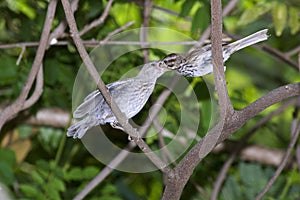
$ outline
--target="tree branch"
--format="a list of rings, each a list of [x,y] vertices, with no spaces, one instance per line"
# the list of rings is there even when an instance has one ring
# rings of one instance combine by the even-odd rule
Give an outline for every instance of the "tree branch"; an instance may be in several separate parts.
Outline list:
[[[224,71],[223,59],[222,40],[222,5],[221,0],[213,0],[215,1],[211,1],[211,11],[212,19],[211,17],[212,25],[212,33],[211,37],[212,43],[212,61],[214,73],[214,77],[218,99],[219,104],[220,108],[220,112],[221,120],[225,120],[226,121],[227,116],[232,114],[233,112],[233,108],[230,101],[226,85],[226,83]]]
[[[39,70],[36,78],[35,89],[33,93],[24,103],[22,110],[26,109],[30,107],[35,103],[36,103],[42,94],[43,90],[44,81],[43,76],[43,66],[42,64]]]
[[[222,142],[224,139],[228,138],[231,134],[237,130],[242,126],[249,120],[258,114],[265,109],[275,104],[291,97],[298,96],[300,93],[300,83],[292,83],[294,84],[289,84],[275,89],[270,92],[249,105],[243,109],[239,111],[235,111],[234,116],[233,116],[231,121],[226,125],[225,130],[222,134],[218,141],[218,143]]]
[[[140,41],[144,42],[148,41],[148,29],[150,21],[150,17],[151,11],[153,4],[152,0],[144,0],[143,13],[143,21],[142,26],[140,30]],[[142,44],[142,46],[141,46],[143,50],[142,50],[144,57],[144,61],[145,63],[149,62],[149,50],[145,48],[147,48],[147,46]]]
[[[71,35],[79,53],[89,73],[92,77],[94,81],[97,85],[102,95],[113,112],[117,120],[128,134],[130,135],[133,140],[139,147],[157,167],[161,170],[168,174],[171,171],[165,163],[161,161],[161,160],[155,153],[151,151],[149,147],[140,137],[140,135],[137,130],[132,127],[128,121],[128,120],[121,111],[113,99],[110,95],[109,91],[100,77],[91,59],[87,53],[80,37],[77,27],[76,22],[71,10],[70,4],[68,0],[61,0],[62,2],[65,13],[69,27],[70,27]]]
[[[49,38],[49,44],[57,43],[52,41],[55,40],[57,41],[57,39],[62,37],[64,36],[64,32],[67,27],[67,23],[66,20],[62,20],[59,24],[53,31],[50,35]],[[79,0],[73,0],[71,4],[72,12],[75,13],[76,9],[77,11],[78,5]]]
[[[108,15],[109,11],[111,8],[113,1],[114,0],[109,0],[106,6],[104,11],[100,17],[84,27],[79,33],[80,36],[84,35],[87,32],[93,28],[97,26],[98,26],[104,22]]]
[[[230,13],[240,0],[231,0],[225,7],[223,11],[222,16],[225,17]],[[198,40],[198,42],[197,46],[202,46],[206,39],[208,39],[209,35],[210,35],[211,25],[209,25]]]
[[[42,65],[43,58],[48,45],[48,41],[50,33],[51,27],[54,17],[56,9],[57,4],[57,0],[51,0],[49,3],[47,13],[45,17],[45,22],[40,41],[34,61],[32,67],[25,84],[19,96],[14,103],[4,109],[2,113],[0,115],[0,131],[6,121],[12,118],[19,112],[24,109],[24,103],[26,100],[28,96],[30,90],[33,84],[39,70]]]
[[[225,126],[224,128],[220,122],[207,133],[213,135],[219,133],[220,129],[223,127],[221,136],[218,141],[217,145],[227,138],[246,123],[250,119],[258,114],[263,110],[268,107],[272,105],[294,96],[300,95],[300,83],[296,83],[290,84],[275,89],[259,99],[240,111],[235,111],[233,117],[226,122]],[[201,146],[204,144],[203,139],[196,144],[178,164],[174,169],[174,172],[176,179],[170,179],[166,187],[164,192],[163,199],[179,199],[183,189],[193,172],[196,166],[200,163],[203,158],[199,156],[199,153],[203,147]],[[210,152],[203,152],[207,154]]]

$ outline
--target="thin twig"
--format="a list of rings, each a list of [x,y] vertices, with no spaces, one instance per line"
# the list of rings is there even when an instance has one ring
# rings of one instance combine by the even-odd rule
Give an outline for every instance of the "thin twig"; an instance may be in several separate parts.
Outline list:
[[[29,92],[32,87],[32,86],[40,68],[42,65],[42,63],[46,49],[48,45],[48,41],[50,33],[51,27],[54,17],[56,9],[57,4],[57,0],[51,0],[49,3],[43,29],[41,36],[40,44],[39,44],[35,58],[30,72],[22,90],[19,96],[14,103],[4,109],[0,114],[0,130],[1,130],[5,122],[10,119],[14,116],[19,112],[24,109],[24,103],[26,100],[28,96]]]
[[[287,163],[291,154],[292,150],[296,143],[299,136],[300,130],[300,120],[299,122],[298,120],[297,125],[294,129],[291,130],[291,136],[292,136],[286,152],[284,157],[280,165],[277,169],[273,176],[269,181],[263,190],[256,196],[255,200],[260,200],[266,193],[269,190],[283,170]]]
[[[262,47],[262,51],[263,50],[274,56],[276,58],[277,58],[282,61],[288,64],[294,68],[294,69],[299,70],[298,68],[298,64],[291,59],[284,55],[284,53],[283,53],[278,50],[266,45],[263,45]]]
[[[146,0],[144,1],[143,12],[143,21],[142,26],[140,30],[140,41],[144,42],[148,41],[148,29],[150,21],[150,16],[153,3],[152,0]],[[149,49],[148,51],[147,46],[142,44],[141,46],[144,57],[144,62],[147,63],[149,62]]]
[[[84,35],[87,32],[93,28],[97,26],[98,26],[104,22],[108,15],[109,11],[111,8],[113,1],[114,0],[109,0],[106,6],[104,11],[101,16],[97,19],[93,21],[89,24],[84,27],[79,33],[80,36]]]
[[[105,43],[106,42],[113,36],[118,33],[133,25],[135,22],[133,21],[131,21],[122,26],[116,29],[108,34],[107,35],[107,36],[101,41]],[[99,41],[98,45],[100,43]]]
[[[127,147],[123,150],[103,169],[102,169],[100,173],[96,176],[86,185],[84,189],[79,192],[73,199],[74,200],[81,200],[85,198],[90,192],[106,178],[114,169],[117,166],[126,158],[132,149],[136,147],[136,144],[132,143],[129,143]]]
[[[222,16],[223,18],[230,14],[231,12],[235,7],[240,0],[231,0],[224,8],[222,14]]]
[[[86,67],[93,79],[97,85],[102,95],[113,112],[117,120],[124,129],[131,137],[133,140],[139,147],[148,157],[159,169],[167,174],[172,171],[155,153],[151,151],[150,147],[141,139],[138,131],[131,126],[127,119],[121,111],[110,94],[104,83],[100,77],[91,59],[87,53],[79,35],[75,19],[71,11],[70,4],[68,0],[61,0],[62,2],[65,13],[67,20],[69,26],[71,31],[71,35],[79,53]]]
[[[161,133],[164,131],[164,127],[162,126],[158,120],[159,119],[155,119],[153,122],[153,123],[155,127],[158,132],[158,138],[160,145],[160,147],[162,150],[163,155],[161,156],[164,156],[166,160],[172,161],[172,163],[175,167],[176,166],[176,162],[174,158],[168,150],[167,148],[162,148],[165,147],[166,147],[166,145],[164,141],[164,135]]]
[[[198,41],[188,41],[168,42],[151,42],[131,41],[107,41],[107,39],[102,39],[104,40],[88,40],[82,41],[85,46],[91,47],[95,47],[99,45],[145,45],[149,47],[157,45],[167,45],[165,46],[174,45],[196,45]],[[0,49],[19,48],[24,46],[27,47],[35,47],[39,45],[39,42],[21,42],[21,43],[1,44],[0,45]],[[57,41],[57,42],[52,45],[54,46],[63,46],[73,44],[69,41]]]
[[[17,60],[16,65],[18,66],[19,65],[24,54],[26,49],[26,46],[22,46],[22,48],[20,49],[22,49],[20,54]]]
[[[52,32],[49,37],[49,44],[53,44],[54,39],[56,42],[58,38],[61,38],[67,35],[64,33],[66,28],[67,28],[67,24],[66,20],[62,20],[59,24]],[[73,14],[77,10],[78,6],[78,4],[79,0],[72,0],[71,5]]]
[[[300,45],[295,48],[289,51],[284,53],[286,57],[290,57],[296,54],[300,53]]]

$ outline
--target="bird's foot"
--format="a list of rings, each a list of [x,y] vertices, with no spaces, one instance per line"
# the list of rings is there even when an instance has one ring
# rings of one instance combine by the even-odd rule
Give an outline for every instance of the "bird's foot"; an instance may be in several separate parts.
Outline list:
[[[110,124],[112,128],[118,129],[124,131],[123,127],[117,122],[115,121],[113,122],[110,123]]]

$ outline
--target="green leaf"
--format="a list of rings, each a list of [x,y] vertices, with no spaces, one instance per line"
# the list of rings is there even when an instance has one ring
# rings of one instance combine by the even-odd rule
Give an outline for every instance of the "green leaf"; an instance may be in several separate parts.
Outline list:
[[[281,36],[282,33],[286,25],[287,21],[287,6],[283,3],[276,3],[272,10],[272,15],[274,23],[275,31],[276,36]]]
[[[33,179],[37,184],[42,185],[45,183],[45,182],[43,178],[38,172],[34,171],[31,173],[32,180]]]
[[[19,130],[20,137],[24,139],[29,137],[32,132],[32,126],[26,125],[22,125],[18,126],[18,132]]]
[[[52,188],[58,191],[62,192],[66,190],[66,189],[65,185],[63,181],[57,178],[55,178],[51,180],[51,182]]]
[[[50,169],[49,165],[50,164],[43,160],[39,160],[36,162],[37,170],[42,176],[42,177],[47,178],[49,174]]]
[[[255,195],[264,187],[267,182],[267,178],[265,174],[260,165],[256,164],[252,164],[242,163],[239,166],[239,170],[243,184],[244,185],[247,187],[247,192],[244,194],[246,194],[248,198],[246,199],[254,199]]]
[[[193,15],[191,31],[192,33],[196,33],[199,29],[202,30],[204,30],[208,26],[210,19],[208,18],[210,18],[208,10],[208,8],[204,5],[197,9],[197,10],[194,16]]]
[[[74,167],[76,168],[72,168],[69,172],[66,173],[66,179],[69,180],[81,180],[85,178],[82,176],[82,170],[78,167]]]
[[[183,4],[182,5],[181,10],[179,14],[180,17],[184,17],[188,15],[190,12],[195,2],[194,0],[185,0]]]
[[[28,18],[33,19],[35,18],[36,14],[35,9],[34,9],[30,7],[28,2],[25,1],[27,0],[17,0],[19,1],[11,0],[6,0],[7,3],[9,8],[13,11],[17,13],[21,12],[22,13],[28,17]]]
[[[11,57],[5,56],[0,56],[0,61],[1,59],[0,66],[0,71],[1,69],[0,78],[0,87],[1,85],[14,84],[17,80],[17,71],[18,67],[15,62],[17,61]]]
[[[298,9],[297,9],[293,7],[292,6],[289,10],[289,26],[291,30],[291,34],[295,34],[299,31],[300,27],[299,15],[298,14]]]
[[[2,162],[7,164],[8,166],[12,168],[15,165],[16,161],[15,154],[12,150],[0,148],[0,161],[2,161]]]
[[[52,128],[46,127],[42,127],[41,129],[40,127],[40,132],[38,136],[38,138],[40,142],[44,148],[48,153],[52,153],[57,148],[60,141],[61,137],[63,134],[63,132],[59,129]]]
[[[82,173],[84,178],[86,179],[90,179],[94,177],[99,173],[99,169],[97,167],[93,166],[89,166],[85,168],[84,168]]]
[[[40,191],[35,187],[31,185],[27,184],[20,184],[20,187],[19,187],[21,191],[26,195],[24,196],[30,197],[34,197],[36,199],[42,199],[42,196]],[[38,197],[40,198],[37,198]]]
[[[254,21],[259,18],[259,17],[267,12],[271,9],[272,5],[271,3],[260,3],[256,5],[255,6],[250,8],[246,10],[243,13],[238,22],[238,25],[246,25]]]
[[[0,178],[1,182],[2,182],[7,185],[9,185],[13,184],[13,183],[15,179],[13,170],[11,166],[9,166],[9,164],[5,162],[0,162]]]
[[[35,9],[32,8],[27,5],[26,2],[17,1],[15,2],[18,2],[18,9],[25,15],[29,18],[32,19],[34,19],[36,15]]]
[[[106,186],[101,190],[102,194],[113,194],[117,192],[116,186],[109,184],[108,185],[104,185]]]
[[[223,199],[243,199],[241,190],[238,185],[237,181],[232,177],[234,176],[229,176],[226,180],[225,184],[222,190],[222,193]]]
[[[46,60],[45,62],[45,66],[44,68],[46,76],[45,77],[45,83],[51,85],[51,86],[55,84],[58,79],[57,73],[58,74],[60,73],[59,69],[60,63],[56,60],[52,59],[50,60]]]

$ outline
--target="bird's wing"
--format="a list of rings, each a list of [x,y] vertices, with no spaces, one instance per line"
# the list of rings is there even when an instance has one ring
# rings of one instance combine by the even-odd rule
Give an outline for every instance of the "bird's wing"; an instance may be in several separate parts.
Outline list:
[[[82,104],[79,105],[74,112],[73,115],[74,118],[81,118],[93,111],[98,107],[105,102],[105,101],[100,91],[99,90],[95,90],[86,97],[85,98]],[[122,79],[124,80],[121,80],[108,84],[107,87],[111,93],[117,88],[125,82],[126,82],[126,79]]]
[[[73,115],[74,118],[81,118],[88,114],[89,113],[93,110],[104,100],[102,95],[100,91],[98,90],[96,90],[91,93],[84,99],[83,103],[78,106],[74,112]]]

